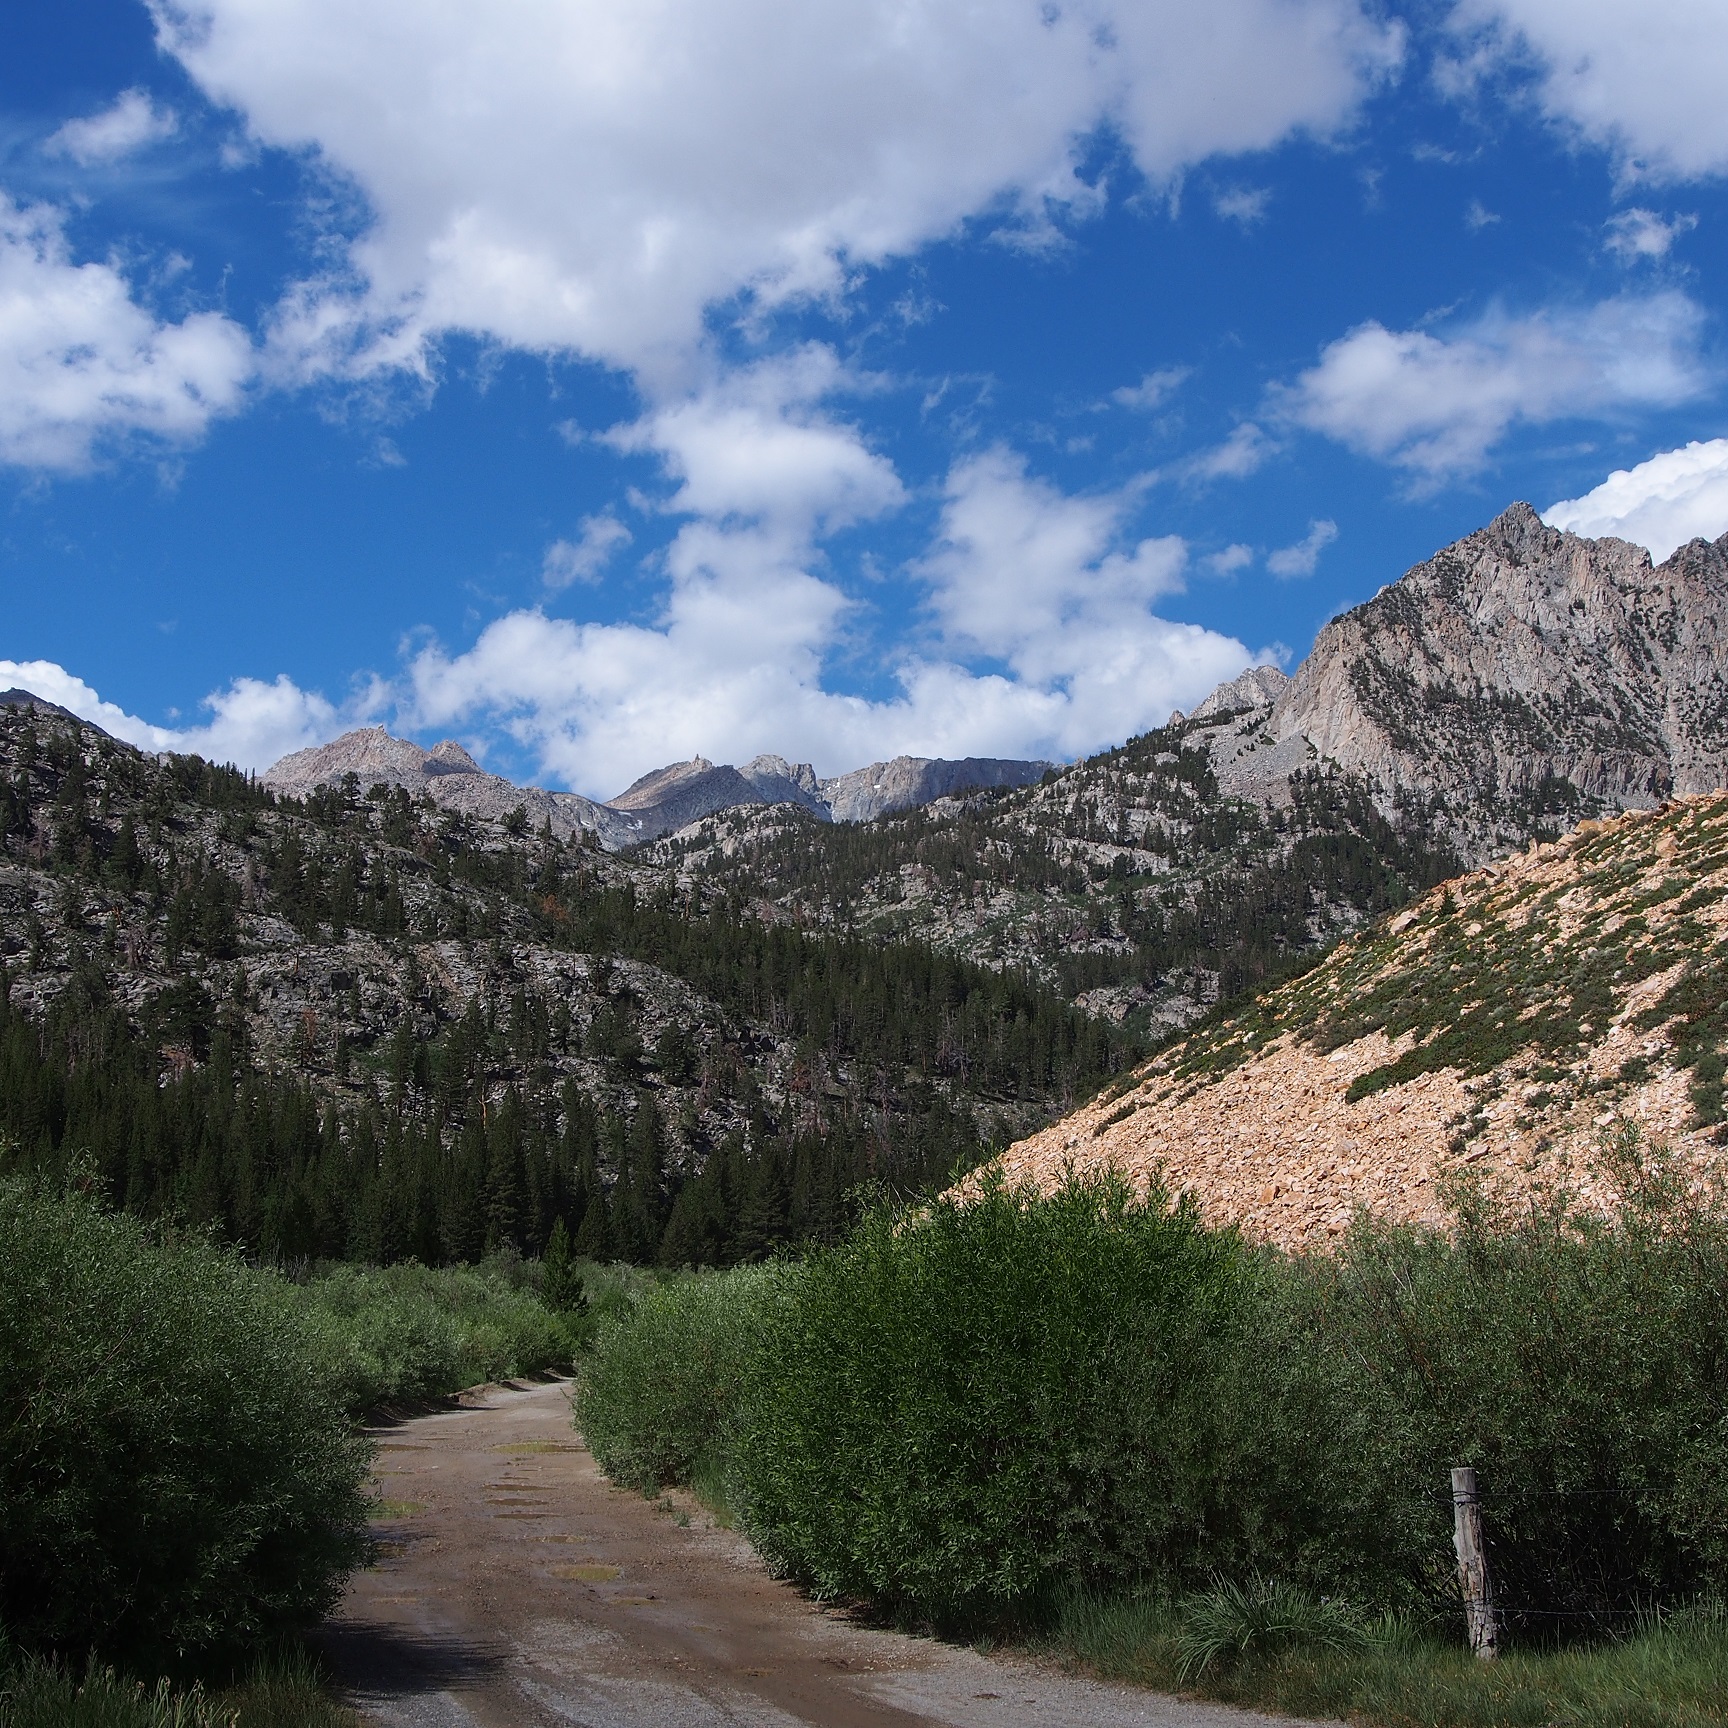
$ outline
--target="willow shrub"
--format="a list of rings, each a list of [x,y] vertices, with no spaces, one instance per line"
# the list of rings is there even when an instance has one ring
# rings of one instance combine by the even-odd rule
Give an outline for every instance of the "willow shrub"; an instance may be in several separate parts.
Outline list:
[[[1247,1476],[1288,1481],[1302,1441],[1291,1410],[1331,1408],[1336,1438],[1322,1449],[1334,1542],[1316,1579],[1385,1599],[1403,1590],[1442,1605],[1452,1598],[1448,1472],[1457,1463],[1477,1468],[1498,1598],[1529,1633],[1620,1622],[1644,1604],[1728,1586],[1728,1219],[1708,1198],[1691,1195],[1661,1165],[1622,1147],[1623,1205],[1607,1220],[1557,1198],[1512,1212],[1467,1199],[1450,1236],[1364,1227],[1338,1260],[1294,1263],[1283,1278],[1283,1345],[1258,1351],[1244,1366],[1279,1414],[1257,1441],[1262,1464]]]
[[[1121,1183],[1075,1181],[1047,1200],[989,1183],[973,1203],[871,1211],[845,1243],[806,1261],[757,1350],[735,1442],[734,1493],[750,1535],[770,1560],[824,1594],[858,1597],[944,1619],[1029,1607],[1059,1581],[1118,1583],[1190,1567],[1212,1547],[1208,1532],[1220,1516],[1213,1456],[1219,1380],[1251,1311],[1256,1272],[1234,1235],[1203,1230],[1189,1208],[1135,1202]]]
[[[729,1459],[745,1376],[765,1331],[768,1317],[795,1270],[773,1265],[685,1277],[647,1289],[633,1308],[625,1308],[600,1326],[580,1371],[574,1403],[577,1423],[597,1460],[613,1479],[646,1492],[673,1482],[688,1482],[700,1463],[723,1472]]]
[[[200,1237],[174,1236],[28,1180],[0,1180],[0,1557],[0,1621],[20,1647],[79,1659],[90,1653],[148,1671],[252,1647],[327,1610],[362,1552],[370,1448],[343,1411],[341,1371],[282,1280],[251,1270]]]
[[[658,1291],[603,1339],[579,1397],[581,1419],[604,1466],[639,1487],[687,1477],[697,1459],[726,1459],[728,1497],[763,1554],[814,1590],[942,1620],[1036,1616],[1057,1591],[1147,1589],[1164,1596],[1259,1577],[1371,1611],[1401,1611],[1456,1627],[1448,1472],[1459,1463],[1477,1468],[1498,1595],[1520,1637],[1620,1629],[1647,1605],[1728,1590],[1728,1215],[1648,1161],[1626,1154],[1621,1209],[1607,1221],[1558,1197],[1513,1212],[1465,1198],[1450,1234],[1360,1224],[1336,1256],[1285,1257],[1212,1230],[1159,1193],[1139,1202],[1111,1181],[1074,1181],[1050,1197],[988,1185],[972,1204],[872,1210],[845,1242],[764,1274],[713,1276]]]
[[[442,1396],[479,1383],[569,1367],[575,1349],[571,1317],[550,1310],[533,1291],[492,1267],[428,1269],[413,1263],[387,1267],[341,1266],[328,1268],[297,1289],[313,1321],[326,1331],[343,1376],[343,1401],[353,1413]]]

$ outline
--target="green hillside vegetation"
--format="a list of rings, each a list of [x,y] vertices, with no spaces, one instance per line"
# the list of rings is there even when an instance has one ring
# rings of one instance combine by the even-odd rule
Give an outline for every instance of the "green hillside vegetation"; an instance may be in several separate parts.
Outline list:
[[[1586,1056],[1637,986],[1674,974],[1630,1023],[1641,1032],[1670,1028],[1676,1062],[1689,1073],[1696,1124],[1713,1129],[1723,1124],[1724,1049],[1728,1046],[1728,943],[1716,916],[1728,895],[1728,797],[1713,794],[1582,831],[1552,850],[1553,869],[1510,869],[1473,875],[1335,950],[1324,967],[1268,997],[1227,1010],[1194,1031],[1173,1058],[1176,1075],[1215,1075],[1242,1063],[1278,1035],[1293,1030],[1323,1050],[1337,1049],[1375,1031],[1415,1040],[1402,1056],[1357,1078],[1349,1095],[1359,1097],[1446,1067],[1477,1078],[1513,1064],[1506,1074],[1547,1089],[1539,1099],[1590,1092]],[[1649,1061],[1634,1056],[1616,1079],[1634,1081]]]
[[[190,758],[151,759],[91,732],[9,709],[0,718],[8,771],[0,780],[0,896],[0,1120],[29,1166],[51,1170],[88,1151],[109,1190],[129,1209],[209,1225],[264,1256],[463,1262],[502,1248],[536,1256],[560,1219],[579,1251],[593,1258],[716,1264],[761,1257],[779,1242],[830,1238],[845,1222],[847,1192],[867,1177],[916,1192],[978,1162],[990,1144],[1084,1096],[1136,1054],[1134,1043],[1022,974],[975,965],[922,944],[807,932],[754,918],[731,893],[682,890],[665,874],[539,836],[482,828],[391,791],[347,786],[289,806],[237,773]],[[466,992],[435,989],[429,966],[473,975]]]
[[[1426,836],[1426,812],[1411,804],[1394,823],[1381,814],[1361,780],[1329,770],[1298,773],[1288,809],[1222,795],[1202,741],[1207,722],[1186,722],[1150,732],[1024,789],[981,793],[857,825],[823,823],[801,811],[731,812],[648,850],[696,880],[745,889],[822,928],[920,938],[994,963],[1024,966],[1071,998],[1102,986],[1138,986],[1133,1023],[1145,1030],[1153,997],[1199,1002],[1239,997],[1298,969],[1341,932],[1456,872],[1455,858]]]

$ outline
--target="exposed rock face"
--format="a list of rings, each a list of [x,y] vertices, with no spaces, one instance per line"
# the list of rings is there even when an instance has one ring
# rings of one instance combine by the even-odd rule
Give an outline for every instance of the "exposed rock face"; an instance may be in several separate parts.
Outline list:
[[[1053,765],[1045,762],[976,758],[952,760],[900,756],[820,783],[833,820],[847,822],[867,821],[890,812],[926,804],[966,789],[1019,787],[1035,784]]]
[[[1060,1123],[1010,1147],[997,1162],[1009,1179],[1052,1189],[1068,1170],[1117,1169],[1138,1185],[1160,1175],[1170,1191],[1190,1194],[1208,1218],[1289,1247],[1320,1247],[1337,1238],[1358,1208],[1405,1223],[1444,1224],[1448,1183],[1465,1176],[1508,1198],[1564,1183],[1588,1203],[1610,1205],[1617,1190],[1602,1144],[1626,1123],[1672,1148],[1681,1179],[1701,1187],[1728,1179],[1721,1072],[1728,996],[1728,795],[1713,794],[1598,824],[1447,884],[1338,948],[1313,972],[1199,1030]]]
[[[0,693],[0,708],[11,707],[26,709],[81,724],[90,724],[81,721],[68,710],[29,691],[16,687]]]
[[[1654,569],[1645,550],[1617,539],[1589,540],[1549,528],[1522,502],[1328,625],[1272,710],[1268,731],[1280,744],[1303,739],[1321,756],[1370,775],[1387,794],[1413,793],[1445,800],[1443,822],[1466,857],[1485,858],[1529,835],[1547,818],[1562,827],[1592,812],[1651,807],[1667,797],[1721,787],[1728,776],[1728,540],[1691,542]]]
[[[394,738],[381,725],[348,733],[328,744],[292,753],[268,769],[262,779],[277,791],[302,797],[323,786],[338,784],[353,773],[362,792],[378,784],[404,788],[413,796],[427,795],[438,805],[484,820],[504,820],[519,809],[536,829],[548,821],[560,840],[577,833],[593,833],[608,851],[634,844],[644,838],[644,822],[631,812],[618,810],[574,794],[519,787],[505,778],[485,772],[456,740],[444,740],[429,751],[409,741]]]
[[[1187,718],[1197,721],[1272,706],[1290,684],[1289,676],[1271,665],[1259,665],[1249,668],[1234,679],[1219,685]],[[1182,718],[1179,713],[1171,715],[1173,723]]]
[[[483,770],[457,742],[447,739],[428,751],[375,725],[284,758],[263,774],[265,784],[296,797],[355,775],[362,792],[377,784],[397,786],[478,818],[499,820],[520,809],[535,828],[548,821],[561,840],[577,832],[593,833],[607,851],[637,845],[677,831],[724,810],[741,806],[797,804],[822,820],[863,821],[885,812],[931,802],[964,788],[1018,786],[1037,782],[1050,764],[989,759],[939,760],[902,757],[819,782],[810,763],[794,764],[777,755],[760,755],[740,769],[698,757],[648,773],[612,799],[600,803],[574,794],[522,787]]]

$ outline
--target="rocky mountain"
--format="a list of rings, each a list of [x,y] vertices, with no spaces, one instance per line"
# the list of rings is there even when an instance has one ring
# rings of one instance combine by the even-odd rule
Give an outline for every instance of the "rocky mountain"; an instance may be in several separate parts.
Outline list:
[[[31,711],[78,723],[77,717],[67,710],[31,692],[18,688],[12,688],[0,693],[0,708],[13,708]]]
[[[1560,1185],[1603,1205],[1627,1178],[1625,1129],[1666,1147],[1674,1160],[1665,1178],[1685,1187],[1728,1180],[1723,1079],[1728,1041],[1728,796],[1715,792],[1597,823],[1446,884],[1341,944],[1307,976],[1212,1018],[1065,1120],[1012,1146],[997,1163],[1008,1179],[1052,1187],[1071,1169],[1115,1168],[1141,1184],[1156,1174],[1213,1218],[1290,1247],[1321,1245],[1344,1230],[1357,1208],[1409,1223],[1443,1223],[1448,1193],[1462,1180],[1514,1198]]]
[[[1659,567],[1627,542],[1586,540],[1548,528],[1520,503],[1328,625],[1293,676],[1255,666],[1161,728],[1016,791],[945,799],[858,832],[816,831],[793,811],[735,810],[659,841],[649,852],[695,881],[730,884],[818,927],[918,936],[998,965],[1026,966],[1088,1008],[1154,1034],[1305,962],[1338,936],[1447,874],[1597,816],[1728,783],[1728,540],[1684,546]]]
[[[648,773],[614,798],[599,802],[574,794],[521,786],[483,770],[457,742],[447,739],[429,750],[392,736],[381,726],[353,731],[325,745],[294,752],[266,770],[262,781],[274,790],[296,797],[343,783],[350,774],[361,791],[378,783],[428,797],[438,806],[491,822],[515,817],[536,829],[548,823],[559,840],[587,833],[605,850],[616,851],[648,842],[729,808],[786,804],[802,809],[821,821],[855,822],[933,801],[965,788],[1028,785],[1051,768],[1049,763],[973,758],[954,760],[901,757],[820,781],[809,764],[793,764],[776,755],[761,755],[740,768],[713,764],[701,756]]]
[[[1321,757],[1370,778],[1385,799],[1404,791],[1430,800],[1442,829],[1467,858],[1485,859],[1546,825],[1617,810],[1653,807],[1667,798],[1728,785],[1728,539],[1692,542],[1655,567],[1645,549],[1615,539],[1589,540],[1546,527],[1527,504],[1515,504],[1488,526],[1447,548],[1327,627],[1272,707],[1266,731],[1277,744],[1304,743]]]

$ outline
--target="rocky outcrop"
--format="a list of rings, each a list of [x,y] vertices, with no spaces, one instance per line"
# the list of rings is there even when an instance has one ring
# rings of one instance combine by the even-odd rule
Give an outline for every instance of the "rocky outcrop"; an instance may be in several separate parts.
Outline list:
[[[894,811],[924,805],[965,790],[1021,787],[1034,784],[1055,765],[1047,762],[981,758],[949,760],[900,756],[821,782],[821,789],[834,821],[863,822]]]
[[[1521,502],[1329,624],[1272,708],[1268,731],[1280,744],[1303,739],[1320,756],[1371,777],[1389,798],[1403,793],[1441,804],[1435,815],[1465,857],[1488,858],[1548,824],[1564,827],[1589,814],[1655,806],[1667,797],[1718,788],[1728,780],[1728,540],[1691,542],[1657,567],[1644,549],[1616,539],[1588,540],[1548,527]]]

